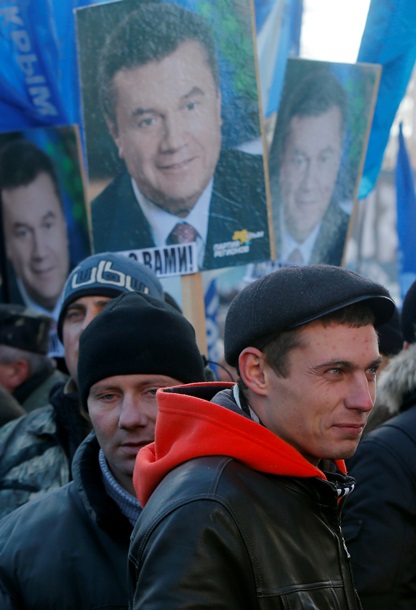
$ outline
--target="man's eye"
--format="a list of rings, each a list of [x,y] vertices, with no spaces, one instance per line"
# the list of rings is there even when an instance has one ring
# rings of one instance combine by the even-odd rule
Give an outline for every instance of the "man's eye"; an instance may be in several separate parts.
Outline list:
[[[322,163],[326,163],[332,160],[333,156],[332,152],[325,152],[327,153],[322,153],[320,156],[320,162]]]
[[[188,110],[192,110],[196,108],[197,104],[198,103],[194,101],[190,101],[186,104],[185,108]]]
[[[84,315],[82,312],[75,310],[69,311],[68,310],[65,316],[65,320],[68,320],[72,322],[83,319]]]
[[[295,167],[299,168],[304,166],[306,161],[305,162],[305,157],[301,155],[294,155],[296,156],[292,157],[292,163]]]
[[[97,400],[104,402],[109,402],[113,401],[116,397],[116,394],[114,393],[109,392],[105,393],[97,395]]]
[[[143,129],[150,127],[154,125],[156,121],[155,117],[149,117],[141,119],[138,123],[138,127],[141,128],[145,128]]]
[[[22,239],[26,237],[29,233],[30,232],[26,229],[20,229],[16,231],[15,230],[15,234],[17,238]]]
[[[334,376],[338,376],[342,374],[342,369],[337,367],[334,367],[328,370],[329,374],[330,374]]]

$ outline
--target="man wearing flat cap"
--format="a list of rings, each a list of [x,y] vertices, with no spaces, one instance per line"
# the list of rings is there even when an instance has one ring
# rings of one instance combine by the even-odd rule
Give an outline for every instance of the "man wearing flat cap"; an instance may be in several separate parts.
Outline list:
[[[67,375],[57,369],[55,360],[49,357],[48,353],[50,336],[51,318],[32,309],[18,304],[0,304],[0,385],[15,398],[24,410],[21,415],[48,404],[50,390],[58,383],[62,383],[67,379]]]
[[[158,391],[158,414],[154,442],[138,452],[133,479],[138,498],[144,508],[132,534],[129,555],[131,609],[229,608],[243,610],[282,608],[310,608],[347,610],[360,609],[340,525],[340,510],[355,481],[346,474],[344,459],[353,455],[374,402],[376,376],[381,360],[375,326],[390,319],[395,306],[386,288],[345,269],[325,265],[282,268],[250,284],[232,301],[225,323],[225,359],[240,372],[237,384],[192,384]]]

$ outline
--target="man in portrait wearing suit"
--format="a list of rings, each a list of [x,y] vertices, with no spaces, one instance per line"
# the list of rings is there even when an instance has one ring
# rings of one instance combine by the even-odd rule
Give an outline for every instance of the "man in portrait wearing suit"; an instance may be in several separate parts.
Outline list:
[[[199,269],[208,269],[270,258],[268,224],[262,155],[254,155],[238,150],[222,150],[222,126],[219,70],[214,42],[207,23],[197,14],[170,3],[148,3],[137,7],[115,28],[101,51],[98,74],[100,97],[107,125],[126,168],[91,203],[94,251],[111,250],[121,251],[165,246],[178,243],[196,242]]]
[[[337,192],[337,181],[340,171],[342,151],[347,119],[347,99],[345,91],[336,76],[326,67],[311,68],[304,77],[297,80],[295,85],[283,100],[269,157],[270,185],[277,260],[304,264],[341,264],[350,217],[347,201],[341,206],[341,197]]]
[[[63,358],[64,350],[57,334],[56,326],[61,305],[62,292],[71,267],[68,231],[58,176],[52,158],[43,150],[28,140],[18,138],[4,145],[0,152],[0,197],[4,242],[4,253],[7,260],[6,274],[8,301],[24,305],[51,317],[53,321],[50,330],[49,356]]]

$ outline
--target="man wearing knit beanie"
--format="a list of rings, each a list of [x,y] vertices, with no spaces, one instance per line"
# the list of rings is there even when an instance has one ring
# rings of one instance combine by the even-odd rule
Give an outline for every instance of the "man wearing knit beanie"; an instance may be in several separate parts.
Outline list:
[[[69,376],[68,381],[53,387],[49,397],[49,403],[25,417],[11,422],[0,429],[0,454],[2,461],[0,472],[0,517],[4,516],[22,504],[51,489],[64,485],[72,479],[71,465],[76,449],[92,428],[87,413],[80,405],[77,384],[77,373],[79,338],[82,331],[101,310],[114,298],[125,292],[139,291],[164,300],[164,293],[161,283],[151,270],[132,259],[117,253],[105,252],[87,257],[74,268],[67,279],[63,293],[63,300],[58,320],[58,335],[65,348],[65,361]]]
[[[356,490],[347,503],[343,515],[343,526],[351,558],[351,563],[364,610],[387,610],[399,608],[405,610],[416,608],[416,564],[415,560],[416,538],[416,330],[416,280],[409,288],[403,301],[400,316],[402,336],[402,349],[391,358],[381,373],[377,385],[377,399],[372,430],[361,440],[356,453],[349,462],[349,468],[357,483]]]
[[[78,381],[82,403],[89,413],[101,450],[100,454],[104,467],[104,473],[117,490],[114,479],[135,498],[132,477],[136,454],[141,447],[153,441],[157,410],[156,393],[158,388],[205,380],[204,363],[197,346],[193,327],[180,313],[167,303],[139,293],[129,293],[114,299],[81,335],[78,369]]]
[[[185,383],[205,381],[204,363],[197,346],[193,327],[178,310],[166,302],[143,293],[127,292],[114,299],[95,317],[81,334],[78,367],[78,383],[81,400],[91,419],[93,430],[80,446],[74,459],[73,468],[74,480],[69,484],[25,505],[0,522],[0,607],[49,610],[60,607],[81,610],[95,608],[127,608],[128,597],[126,568],[130,535],[141,509],[134,492],[132,475],[137,452],[153,440],[157,413],[156,392],[160,389]],[[16,600],[12,607],[8,600]]]

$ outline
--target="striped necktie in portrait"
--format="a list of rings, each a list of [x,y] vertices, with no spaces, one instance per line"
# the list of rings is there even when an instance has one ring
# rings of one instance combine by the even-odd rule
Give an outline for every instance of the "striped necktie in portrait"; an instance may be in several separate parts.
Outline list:
[[[189,223],[185,222],[181,222],[176,224],[169,235],[166,240],[166,245],[174,245],[178,244],[191,243],[196,241],[199,234]]]

